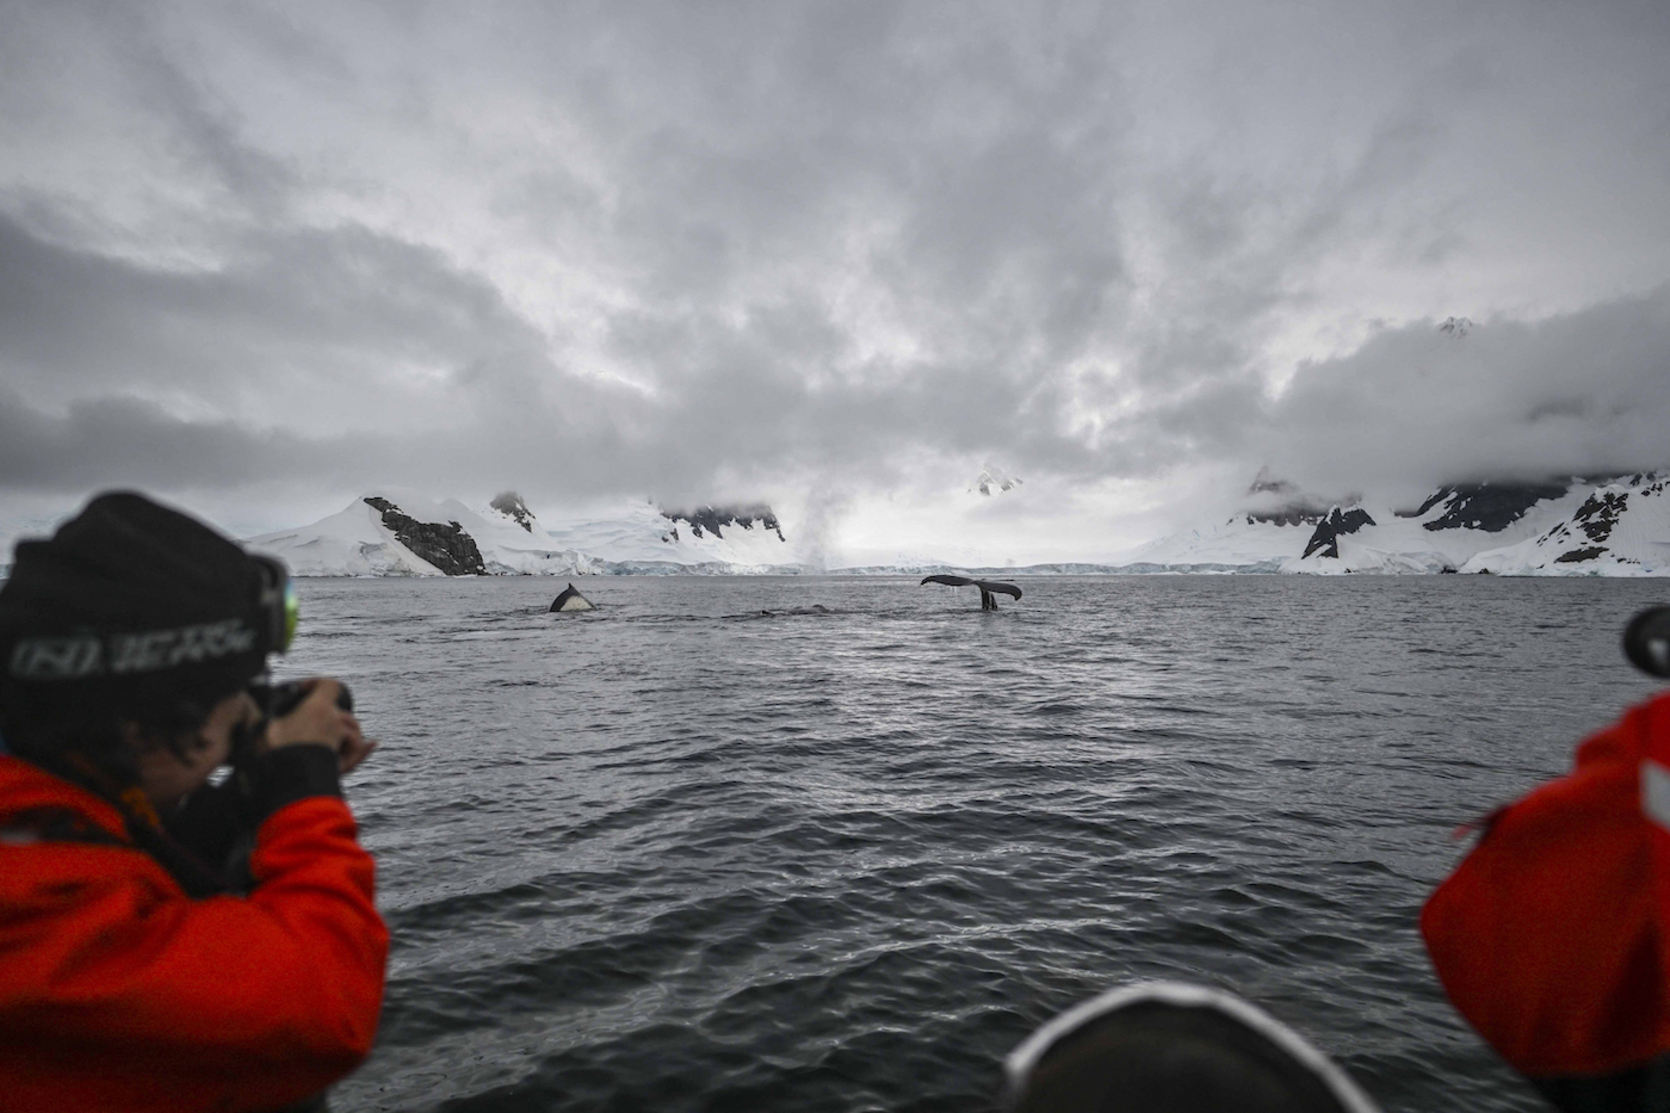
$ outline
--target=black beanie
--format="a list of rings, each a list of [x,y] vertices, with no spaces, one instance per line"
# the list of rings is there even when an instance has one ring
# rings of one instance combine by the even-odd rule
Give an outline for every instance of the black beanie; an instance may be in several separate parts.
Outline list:
[[[262,670],[273,638],[260,606],[270,575],[238,545],[197,521],[135,493],[121,492],[99,495],[50,539],[18,542],[10,578],[0,589],[0,692],[54,699],[146,697],[147,702],[166,694],[203,701],[227,695]]]

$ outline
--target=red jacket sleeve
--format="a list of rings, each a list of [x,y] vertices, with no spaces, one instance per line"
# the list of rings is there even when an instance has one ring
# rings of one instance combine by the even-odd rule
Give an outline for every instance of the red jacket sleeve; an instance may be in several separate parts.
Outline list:
[[[1670,834],[1663,825],[1670,812],[1670,695],[1637,708],[1580,747],[1573,772],[1532,792],[1494,815],[1476,847],[1429,899],[1420,923],[1435,969],[1456,1007],[1504,1058],[1531,1077],[1604,1075],[1643,1064],[1670,1047],[1670,989],[1666,949],[1670,944]],[[1652,816],[1652,789],[1664,777],[1664,814]]]
[[[5,972],[0,978],[0,1031],[116,1080],[126,1070],[213,1087],[218,1108],[272,1107],[321,1090],[362,1060],[372,1044],[381,1000],[388,935],[373,903],[373,860],[356,842],[353,817],[340,799],[318,795],[283,806],[260,826],[251,865],[259,885],[249,896],[190,900],[148,856],[123,848],[49,844],[13,849],[6,860],[22,867],[7,882],[0,936]],[[188,1093],[178,1092],[182,1109],[194,1104]]]

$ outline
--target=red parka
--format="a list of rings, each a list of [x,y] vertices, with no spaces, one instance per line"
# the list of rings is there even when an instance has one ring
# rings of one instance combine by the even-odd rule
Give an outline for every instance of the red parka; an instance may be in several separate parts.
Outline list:
[[[95,795],[13,757],[0,757],[0,1108],[13,1113],[270,1110],[320,1091],[362,1061],[372,1045],[382,994],[388,934],[373,904],[373,861],[357,843],[354,820],[341,798],[317,794],[285,804],[260,822],[250,865],[257,884],[248,895],[190,899],[158,861],[128,843],[120,813]],[[26,819],[44,812],[65,813],[122,844],[31,837]]]
[[[1531,1078],[1606,1076],[1641,1066],[1670,1049],[1670,726],[1669,693],[1630,710],[1619,723],[1582,743],[1572,773],[1533,791],[1491,817],[1477,846],[1426,903],[1420,925],[1434,965],[1454,1005],[1505,1059]]]

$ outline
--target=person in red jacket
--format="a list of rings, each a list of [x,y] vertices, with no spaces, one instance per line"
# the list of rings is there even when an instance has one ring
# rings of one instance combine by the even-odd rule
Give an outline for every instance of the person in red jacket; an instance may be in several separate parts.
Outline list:
[[[1581,743],[1571,772],[1488,816],[1477,845],[1428,900],[1419,922],[1433,964],[1453,1004],[1484,1038],[1558,1108],[1575,1113],[1670,1111],[1670,693],[1628,710],[1619,722]],[[1632,659],[1657,676],[1670,672],[1670,656],[1659,646],[1664,668],[1643,662],[1631,641],[1651,612],[1639,616],[1625,642]]]
[[[338,778],[371,750],[334,680],[307,681],[299,705],[273,719],[250,686],[294,634],[294,596],[281,563],[250,554],[194,520],[130,493],[99,496],[50,540],[19,543],[10,579],[0,589],[0,1108],[15,1112],[323,1109],[322,1090],[361,1063],[372,1045],[381,1003],[389,935],[373,903],[373,861],[359,844]],[[231,761],[234,771],[220,784],[209,784],[211,773]]]

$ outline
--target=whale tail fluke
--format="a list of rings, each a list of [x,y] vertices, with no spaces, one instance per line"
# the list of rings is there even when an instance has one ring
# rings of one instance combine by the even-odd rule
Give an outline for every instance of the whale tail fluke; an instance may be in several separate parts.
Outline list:
[[[1022,595],[1021,589],[1013,584],[980,580],[948,574],[932,574],[923,578],[920,584],[936,583],[954,587],[967,586],[977,586],[981,594],[982,610],[998,610],[994,594],[1004,594],[1018,600]]]

